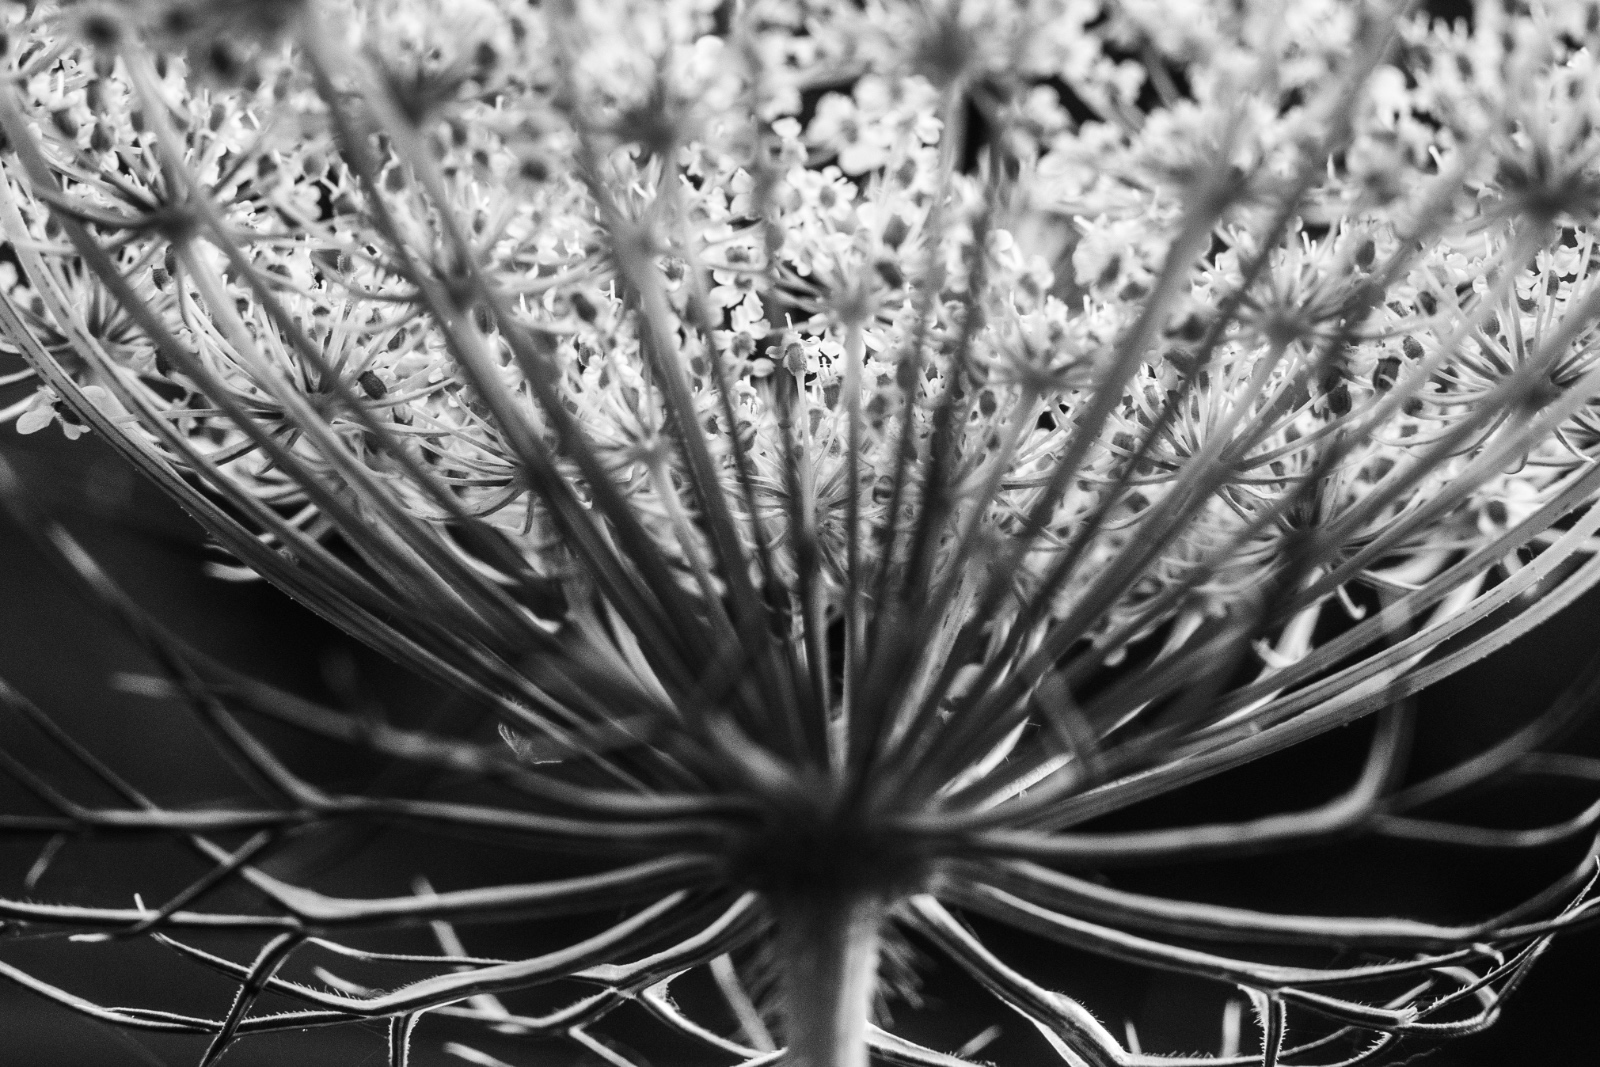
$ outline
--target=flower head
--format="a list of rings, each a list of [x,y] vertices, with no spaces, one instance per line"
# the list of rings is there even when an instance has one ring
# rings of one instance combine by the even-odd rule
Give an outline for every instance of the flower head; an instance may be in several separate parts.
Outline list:
[[[304,1],[133,6],[111,36],[93,7],[14,16],[0,215],[24,272],[5,288],[5,332],[43,381],[39,399],[0,410],[31,432],[67,405],[190,501],[240,562],[501,717],[513,750],[372,731],[359,737],[521,790],[505,807],[379,808],[566,848],[626,851],[631,864],[573,885],[451,899],[464,915],[639,907],[560,970],[625,1000],[712,959],[735,1012],[757,939],[786,960],[777,999],[791,1055],[813,1067],[863,1063],[879,942],[895,922],[912,925],[1050,1035],[1069,1062],[1142,1063],[1075,1005],[1038,989],[973,940],[940,900],[1076,945],[1235,983],[1261,1000],[1268,1045],[1287,1003],[1392,1036],[1456,999],[1435,983],[1361,1005],[1347,983],[1480,964],[1486,991],[1508,973],[1487,942],[1528,943],[1520,926],[1424,936],[1417,928],[1260,921],[1252,933],[1439,950],[1399,969],[1276,969],[1127,935],[1086,915],[1097,889],[1046,867],[1184,851],[1165,839],[1073,832],[1077,823],[1392,704],[1497,639],[1478,620],[1540,617],[1521,597],[1543,573],[1591,583],[1600,370],[1594,363],[1593,164],[1587,37],[1457,29],[1368,3],[1220,4],[596,0],[538,5]],[[379,994],[286,988],[332,1016],[408,1019],[468,997],[466,977]],[[515,988],[537,969],[454,958],[489,989]],[[248,46],[252,78],[201,77],[218,45]],[[318,929],[323,902],[273,889],[297,932]],[[347,808],[288,789],[290,806],[331,818]],[[656,957],[644,951],[674,922],[695,931]],[[1372,759],[1398,759],[1390,714]],[[244,1015],[211,1024],[224,1048]]]

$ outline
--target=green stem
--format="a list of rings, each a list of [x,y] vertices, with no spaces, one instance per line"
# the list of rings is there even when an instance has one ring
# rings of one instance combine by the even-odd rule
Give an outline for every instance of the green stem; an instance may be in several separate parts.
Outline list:
[[[867,1067],[867,1023],[875,997],[881,926],[888,907],[879,896],[826,891],[791,896],[775,902],[776,947],[787,1056],[786,1067]]]

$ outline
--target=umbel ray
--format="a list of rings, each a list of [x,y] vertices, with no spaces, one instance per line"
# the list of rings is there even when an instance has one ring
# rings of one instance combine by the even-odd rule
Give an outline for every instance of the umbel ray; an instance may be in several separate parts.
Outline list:
[[[965,1064],[986,1056],[984,1038],[942,1050],[920,1042],[907,955],[966,974],[996,1015],[1067,1064],[1357,1064],[1487,1026],[1552,936],[1593,922],[1594,852],[1519,906],[1465,925],[1374,915],[1284,914],[1119,887],[1118,867],[1224,858],[1366,834],[1492,852],[1553,846],[1591,832],[1600,804],[1550,827],[1511,831],[1441,821],[1443,803],[1498,780],[1600,781],[1600,762],[1547,750],[1600,694],[1600,662],[1474,757],[1424,776],[1408,771],[1413,696],[1554,616],[1600,578],[1600,364],[1597,359],[1595,6],[1478,4],[1470,25],[1380,3],[1166,5],[1055,0],[439,3],[428,0],[145,0],[7,8],[0,211],[13,273],[0,295],[8,367],[0,416],[22,432],[91,430],[186,507],[230,558],[223,573],[258,576],[453,695],[431,729],[298,699],[210,660],[142,612],[0,464],[0,500],[46,554],[144,643],[156,672],[124,683],[185,706],[238,778],[238,793],[196,804],[130,778],[6,686],[7,730],[53,747],[59,778],[0,749],[16,801],[0,831],[43,848],[0,898],[6,933],[71,952],[148,938],[233,990],[225,1007],[96,1003],[0,953],[0,976],[81,1016],[131,1031],[192,1034],[203,1065],[256,1034],[386,1022],[391,1064],[407,1063],[419,1023],[481,1030],[446,1049],[469,1063],[548,1037],[622,1066],[646,1022],[716,1064]],[[1229,991],[1220,1053],[1148,1052],[979,935],[1003,926],[1093,959],[1201,979]],[[1236,822],[1114,830],[1104,818],[1370,716],[1373,741],[1348,790],[1323,806]],[[295,860],[329,833],[370,828],[496,850],[495,880],[439,889],[386,861],[355,896]],[[56,852],[130,841],[176,850],[193,871],[162,899],[56,899],[48,874]],[[283,728],[407,769],[387,786],[353,789],[297,771]]]

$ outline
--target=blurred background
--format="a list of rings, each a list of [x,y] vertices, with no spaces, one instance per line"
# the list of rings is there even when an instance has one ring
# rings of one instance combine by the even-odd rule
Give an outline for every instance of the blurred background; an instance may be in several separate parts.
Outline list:
[[[20,473],[35,504],[64,523],[131,597],[199,649],[256,677],[336,707],[374,701],[401,722],[423,722],[449,697],[364,650],[265,584],[229,582],[206,576],[202,533],[181,511],[140,480],[93,434],[69,443],[55,426],[26,437],[0,427],[0,455]],[[195,798],[238,793],[239,786],[186,709],[125,691],[117,677],[152,672],[151,662],[117,625],[77,593],[9,519],[0,517],[0,675],[137,785]],[[1118,886],[1269,908],[1411,915],[1444,922],[1471,921],[1512,905],[1579,861],[1589,838],[1532,853],[1470,851],[1361,840],[1255,859],[1115,873]],[[1592,596],[1522,642],[1437,687],[1422,700],[1414,773],[1427,773],[1482,747],[1546,706],[1593,649],[1600,629],[1600,597]],[[1483,1034],[1447,1044],[1405,1043],[1390,1062],[1421,1056],[1438,1067],[1591,1062],[1600,976],[1600,939],[1582,932],[1554,945],[1509,1005],[1500,1024]],[[1119,1035],[1130,1021],[1146,1050],[1216,1050],[1225,989],[1087,959],[1006,931],[984,927],[993,949],[1090,1005]],[[1359,767],[1371,727],[1362,724],[1116,817],[1117,825],[1172,825],[1293,810],[1326,800],[1348,786]],[[0,935],[0,960],[27,967],[81,995],[112,1004],[188,1003],[216,1014],[226,1010],[227,987],[178,955],[149,944],[73,945]],[[198,872],[177,846],[126,841],[92,847],[69,841],[28,893],[23,884],[45,840],[0,841],[0,896],[124,905],[139,886],[154,899]],[[322,873],[339,892],[399,893],[419,870],[441,889],[501,876],[520,879],[570,870],[560,858],[388,840],[382,835],[315,843],[295,861]],[[197,1062],[205,1043],[197,1039],[128,1034],[84,1019],[0,980],[0,1064],[53,1067],[187,1064]],[[1047,1050],[1014,1018],[997,1017],[967,979],[935,966],[923,968],[919,1012],[905,1002],[890,1005],[918,1037],[950,1050],[997,1021],[1002,1035],[979,1056],[999,1062],[1051,1063]],[[387,1062],[382,1027],[376,1025],[247,1038],[225,1055],[229,1067],[353,1067]],[[1529,787],[1471,798],[1450,814],[1478,825],[1533,826],[1569,817],[1594,799],[1579,787]],[[349,752],[268,731],[280,751],[311,778],[358,787],[383,771]],[[0,716],[0,747],[71,789],[70,771],[16,716]],[[584,1058],[569,1044],[490,1037],[475,1045],[518,1067],[569,1064]],[[464,1063],[441,1048],[467,1035],[431,1018],[417,1032],[416,1064]],[[464,930],[468,951],[498,955],[539,939],[539,930]],[[1600,713],[1561,745],[1566,751],[1600,753]],[[708,1062],[640,1036],[653,1064]],[[0,785],[5,810],[36,810],[13,785]],[[627,1034],[630,1016],[622,1016],[610,1032]]]

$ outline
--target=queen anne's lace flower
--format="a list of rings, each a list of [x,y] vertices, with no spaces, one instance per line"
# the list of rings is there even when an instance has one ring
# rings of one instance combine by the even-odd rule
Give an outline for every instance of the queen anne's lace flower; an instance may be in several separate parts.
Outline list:
[[[144,0],[9,10],[0,221],[8,238],[3,327],[37,391],[0,408],[19,431],[97,429],[186,499],[242,565],[503,715],[551,837],[593,845],[596,819],[661,865],[598,908],[683,888],[752,892],[667,965],[583,971],[622,999],[747,942],[756,898],[775,924],[780,1012],[799,1063],[861,1064],[880,928],[892,913],[908,919],[1048,1033],[1070,1063],[1143,1063],[1083,1012],[986,956],[935,897],[1089,948],[1232,981],[1259,998],[1269,1045],[1286,1002],[1391,1035],[1423,1024],[1439,985],[1370,1006],[1297,992],[1302,978],[1074,927],[1065,877],[1021,861],[1099,855],[1076,821],[1389,704],[1491,644],[1474,623],[1522,611],[1541,576],[1591,583],[1600,428],[1592,219],[1600,208],[1594,6],[1479,4],[1475,27],[1339,0],[1233,4],[1079,0],[570,0],[535,5],[485,0]],[[408,994],[298,993],[334,1013],[405,1018],[450,1002]],[[739,1055],[771,1044],[753,1007],[741,1041],[712,1040]],[[877,1047],[916,1064],[935,1054],[873,1030]],[[1489,949],[1465,948],[1425,966],[1469,960],[1500,980]],[[595,961],[638,955],[632,928]],[[1405,928],[1395,945],[1455,945]]]

